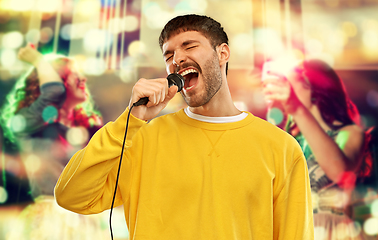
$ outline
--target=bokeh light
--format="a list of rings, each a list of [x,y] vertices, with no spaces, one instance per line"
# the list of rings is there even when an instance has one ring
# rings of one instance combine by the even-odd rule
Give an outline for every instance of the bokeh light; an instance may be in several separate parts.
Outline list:
[[[2,38],[2,47],[8,49],[16,49],[20,47],[23,43],[24,39],[23,35],[18,31],[13,31],[11,32],[5,33]]]
[[[283,112],[284,111],[279,108],[275,107],[271,107],[267,113],[266,117],[267,121],[273,124],[273,125],[277,125],[281,124],[284,118]]]
[[[202,14],[206,11],[208,4],[206,0],[182,0],[175,6],[175,10],[174,8],[176,14],[186,14],[195,12],[198,14]]]
[[[24,162],[26,169],[32,173],[34,173],[38,171],[40,169],[41,165],[41,161],[39,157],[37,155],[33,154],[29,154],[24,161]]]
[[[167,22],[171,19],[173,15],[170,12],[162,10],[162,9],[158,3],[154,2],[148,2],[150,3],[146,3],[143,7],[143,15],[146,17],[147,21],[147,26],[152,29],[162,29]]]
[[[373,30],[368,30],[364,32],[362,37],[363,41],[363,43],[367,48],[372,49],[378,49],[378,32]]]
[[[11,120],[10,127],[13,132],[20,132],[24,130],[26,126],[26,121],[24,117],[20,115],[14,115]]]
[[[93,0],[81,0],[83,1],[78,1],[76,8],[77,13],[84,17],[88,17],[93,15],[97,13],[100,10],[101,6],[101,1]]]
[[[346,21],[348,22],[343,22],[342,27],[343,30],[346,35],[351,38],[356,36],[358,32],[357,26],[352,22],[350,22]]]
[[[235,36],[230,42],[231,42],[230,47],[239,55],[244,58],[249,55],[249,56],[253,57],[253,43],[254,43],[252,34],[245,33],[241,33],[236,35]]]
[[[120,18],[113,18],[108,21],[108,26],[109,32],[113,34],[117,34],[123,31],[123,29],[121,29],[122,25],[122,19]]]
[[[0,204],[4,203],[6,202],[8,198],[8,194],[5,188],[1,186],[0,187]]]
[[[50,13],[56,12],[58,8],[61,1],[59,0],[38,0],[37,5],[37,9],[42,12],[52,12]]]
[[[378,199],[375,199],[371,205],[371,211],[370,211],[372,215],[373,216],[377,218],[378,218]],[[378,224],[377,227],[378,229]]]
[[[73,127],[69,129],[66,134],[66,138],[69,143],[74,146],[81,145],[87,142],[89,138],[89,135],[88,130],[83,127]]]
[[[311,39],[306,42],[306,52],[311,55],[318,54],[323,52],[323,45],[319,40],[315,39]]]
[[[275,30],[271,29],[261,29],[263,28],[254,30],[254,34],[256,46],[256,51],[261,50],[268,59],[277,56],[281,55],[284,51],[284,47],[281,39],[280,36]]]
[[[282,56],[275,59],[271,61],[265,62],[263,66],[263,73],[262,80],[266,79],[267,77],[271,78],[273,76],[268,74],[268,72],[280,74],[287,76],[294,68],[299,63],[300,59],[297,59],[294,55],[288,54],[283,56]]]
[[[342,53],[343,53],[344,47],[346,44],[348,40],[348,38],[344,33],[344,32],[340,30],[333,31],[327,39],[326,43],[328,51],[332,52],[334,55],[338,55]]]
[[[113,35],[108,32],[104,30],[96,29],[90,29],[85,35],[83,43],[83,46],[86,51],[90,53],[94,53],[98,51],[99,49],[103,49],[108,47],[112,44],[113,40]]]
[[[70,24],[65,24],[61,29],[59,34],[62,39],[67,40],[67,41],[71,39],[71,35],[72,25]]]
[[[148,17],[153,15],[156,11],[157,12],[161,11],[160,5],[157,3],[152,1],[147,3],[143,6],[143,13],[148,19]]]
[[[17,54],[15,50],[13,49],[3,49],[1,52],[1,56],[0,61],[2,66],[5,67],[11,67],[16,63],[17,59]]]
[[[372,236],[378,234],[378,218],[373,217],[368,219],[364,222],[363,228],[365,233],[368,235]]]
[[[146,48],[144,43],[140,41],[136,40],[131,43],[130,44],[128,47],[128,52],[130,56],[134,57],[138,57],[140,55],[146,54],[145,53]]]
[[[123,20],[121,24],[122,24],[122,29],[126,32],[132,32],[138,30],[139,26],[139,21],[137,17],[130,15],[131,16],[126,16]]]
[[[116,34],[120,33],[121,32],[131,32],[135,31],[139,29],[139,21],[137,17],[132,15],[130,15],[123,18],[113,18],[109,20],[108,24],[108,28],[111,33]]]
[[[26,11],[31,10],[34,4],[34,1],[26,0],[3,0],[2,3],[2,8],[7,10],[16,11]]]
[[[62,27],[60,31],[60,35],[64,40],[79,39],[84,38],[90,30],[94,30],[96,31],[99,29],[94,29],[94,28],[91,23],[83,22],[85,23],[66,24],[63,26]],[[93,37],[93,31],[90,36],[88,37]]]
[[[314,228],[314,239],[323,239],[321,240],[325,239],[326,235],[326,232],[325,227],[317,226],[315,227]]]
[[[46,107],[45,107],[42,112],[42,119],[43,119],[45,123],[54,123],[58,118],[58,112],[57,108],[51,105]]]
[[[40,41],[40,30],[38,29],[31,29],[26,33],[25,37],[26,41],[32,43],[36,44],[37,43]]]
[[[52,39],[53,35],[53,30],[49,27],[45,27],[40,30],[40,42],[43,43],[47,43]]]
[[[86,75],[93,75],[97,76],[101,75],[105,72],[106,68],[106,64],[104,60],[99,58],[90,57],[90,58],[85,59],[84,63],[83,64],[83,70]]]

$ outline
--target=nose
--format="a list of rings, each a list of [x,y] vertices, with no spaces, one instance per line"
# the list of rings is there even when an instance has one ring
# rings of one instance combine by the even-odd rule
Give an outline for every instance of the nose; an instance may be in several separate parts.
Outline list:
[[[167,68],[167,72],[168,74],[173,73],[177,73],[180,69],[179,63],[178,65],[175,61],[172,61],[172,64],[168,65]]]
[[[173,57],[173,64],[179,66],[186,61],[187,57],[185,53],[181,50],[176,50]]]

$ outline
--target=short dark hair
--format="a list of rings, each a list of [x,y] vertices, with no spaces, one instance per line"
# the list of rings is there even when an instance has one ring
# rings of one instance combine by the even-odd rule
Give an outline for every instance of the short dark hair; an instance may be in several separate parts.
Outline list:
[[[164,43],[171,37],[179,33],[189,31],[196,31],[202,34],[207,38],[214,49],[221,44],[225,42],[228,46],[228,37],[226,33],[220,23],[213,19],[207,16],[198,15],[194,14],[190,14],[186,15],[178,16],[169,21],[165,26],[161,32],[159,39],[159,43],[161,50]],[[227,65],[226,69],[229,67]]]

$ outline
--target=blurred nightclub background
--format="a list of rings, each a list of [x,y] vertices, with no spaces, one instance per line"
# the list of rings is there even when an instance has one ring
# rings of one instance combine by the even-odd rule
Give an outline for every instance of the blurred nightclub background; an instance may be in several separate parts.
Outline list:
[[[165,66],[158,43],[158,37],[162,28],[168,20],[175,16],[188,13],[205,14],[219,21],[224,27],[229,36],[231,51],[228,80],[235,104],[242,110],[247,110],[260,117],[265,119],[266,107],[262,93],[261,78],[261,67],[266,60],[286,56],[293,56],[300,59],[320,58],[330,64],[344,81],[349,95],[357,106],[362,118],[362,125],[366,130],[377,125],[378,121],[378,0],[124,0],[0,0],[0,106],[17,79],[31,66],[17,59],[18,49],[32,42],[41,53],[60,53],[73,58],[77,61],[79,68],[88,78],[87,84],[93,96],[97,108],[101,113],[105,123],[113,120],[127,107],[132,86],[140,78],[166,77]],[[355,223],[361,225],[360,229],[373,239],[378,239],[378,197],[376,189],[371,189],[358,201],[353,204]],[[10,206],[5,204],[0,206],[0,239],[4,239],[14,225],[21,224],[16,216],[24,206]],[[116,239],[128,239],[122,209],[118,209],[113,216],[114,230]],[[164,113],[176,111],[186,105],[178,94],[164,111]],[[7,203],[7,194],[0,185],[0,203]],[[108,232],[108,212],[105,212],[101,226]],[[6,164],[3,159],[2,168]]]

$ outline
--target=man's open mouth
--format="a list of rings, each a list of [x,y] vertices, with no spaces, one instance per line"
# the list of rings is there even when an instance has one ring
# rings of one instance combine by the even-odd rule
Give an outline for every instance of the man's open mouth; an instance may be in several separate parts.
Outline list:
[[[195,86],[198,80],[198,71],[196,69],[192,68],[187,68],[180,73],[184,78],[185,79],[184,88],[186,91],[189,90]]]

